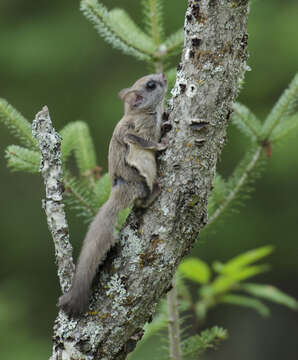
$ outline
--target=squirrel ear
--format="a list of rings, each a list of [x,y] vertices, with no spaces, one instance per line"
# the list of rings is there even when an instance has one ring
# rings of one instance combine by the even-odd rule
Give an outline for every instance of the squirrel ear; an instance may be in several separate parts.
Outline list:
[[[144,99],[142,95],[140,95],[138,91],[132,90],[129,87],[128,89],[124,89],[119,92],[119,97],[131,106],[133,107],[137,107],[142,104]]]
[[[131,88],[125,88],[121,90],[118,94],[119,98],[122,100],[124,100],[126,95],[130,92]]]

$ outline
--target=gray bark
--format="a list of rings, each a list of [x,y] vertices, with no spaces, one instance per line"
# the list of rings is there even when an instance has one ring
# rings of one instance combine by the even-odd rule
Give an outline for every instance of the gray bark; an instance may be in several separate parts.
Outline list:
[[[226,127],[231,111],[231,106],[237,94],[239,81],[243,78],[246,67],[247,51],[247,39],[246,28],[248,9],[247,0],[207,0],[195,1],[189,0],[185,20],[185,43],[175,85],[169,107],[169,122],[172,128],[168,135],[169,139],[169,148],[160,158],[160,181],[163,191],[151,207],[144,212],[132,212],[120,236],[120,240],[101,267],[94,283],[94,288],[91,300],[91,313],[77,320],[69,319],[64,313],[60,312],[55,322],[53,338],[54,342],[52,359],[124,359],[142,336],[144,325],[154,313],[157,302],[169,289],[171,280],[182,257],[188,253],[198,236],[200,230],[207,222],[207,200],[215,173],[217,160],[225,141]],[[71,278],[72,270],[70,266],[67,279]]]
[[[49,114],[48,108],[45,106],[36,116],[32,124],[32,134],[36,139],[40,148],[41,154],[41,161],[40,170],[44,179],[46,194],[46,199],[42,200],[42,205],[46,213],[48,225],[54,241],[56,260],[58,271],[58,275],[62,291],[66,291],[69,289],[72,276],[74,270],[74,266],[72,258],[72,247],[69,241],[69,233],[68,226],[64,210],[64,205],[62,201],[63,188],[62,175],[61,150],[61,140],[59,135],[52,126],[52,123]]]

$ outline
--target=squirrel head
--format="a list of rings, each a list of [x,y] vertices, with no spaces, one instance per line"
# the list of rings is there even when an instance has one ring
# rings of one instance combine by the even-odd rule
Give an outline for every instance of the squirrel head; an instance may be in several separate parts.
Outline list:
[[[165,95],[167,88],[167,81],[164,74],[152,74],[143,77],[135,82],[130,88],[125,88],[119,92],[119,97],[124,101],[125,105],[125,112],[132,111],[136,112],[141,111],[155,111],[157,107],[161,104]]]

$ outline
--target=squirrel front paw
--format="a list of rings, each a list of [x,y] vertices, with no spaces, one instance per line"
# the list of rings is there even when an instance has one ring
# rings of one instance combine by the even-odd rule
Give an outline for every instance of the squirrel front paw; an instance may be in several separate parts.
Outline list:
[[[168,143],[167,139],[163,138],[165,139],[162,139],[161,143],[158,144],[158,151],[162,151],[166,149],[167,149],[168,145]]]

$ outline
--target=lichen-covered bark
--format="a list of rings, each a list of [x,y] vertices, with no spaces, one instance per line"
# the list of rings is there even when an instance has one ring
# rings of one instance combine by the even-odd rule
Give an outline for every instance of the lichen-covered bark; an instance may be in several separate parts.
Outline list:
[[[246,28],[248,5],[246,0],[229,1],[225,0],[207,0],[195,1],[189,0],[185,20],[185,44],[175,86],[169,108],[169,122],[173,129],[168,133],[169,147],[160,159],[160,180],[163,190],[161,194],[151,207],[144,212],[132,212],[120,236],[120,240],[101,267],[95,280],[91,303],[92,312],[78,320],[70,319],[60,311],[54,326],[54,343],[52,359],[124,359],[142,336],[143,326],[153,314],[158,301],[168,290],[177,266],[184,255],[188,253],[198,236],[200,229],[207,223],[207,199],[215,173],[217,160],[225,140],[226,127],[231,111],[231,105],[237,94],[238,84],[245,72],[247,53],[247,39]]]
[[[63,188],[62,181],[61,144],[61,140],[58,134],[53,127],[49,114],[48,108],[45,106],[36,116],[32,124],[32,133],[39,145],[41,153],[41,163],[40,170],[44,179],[46,194],[46,199],[43,200],[43,207],[46,213],[49,230],[50,230],[54,241],[56,260],[58,271],[58,275],[62,291],[67,291],[69,288],[72,274],[74,270],[74,265],[72,259],[72,247],[69,241],[69,235],[68,226],[64,210],[64,205],[62,201]]]

